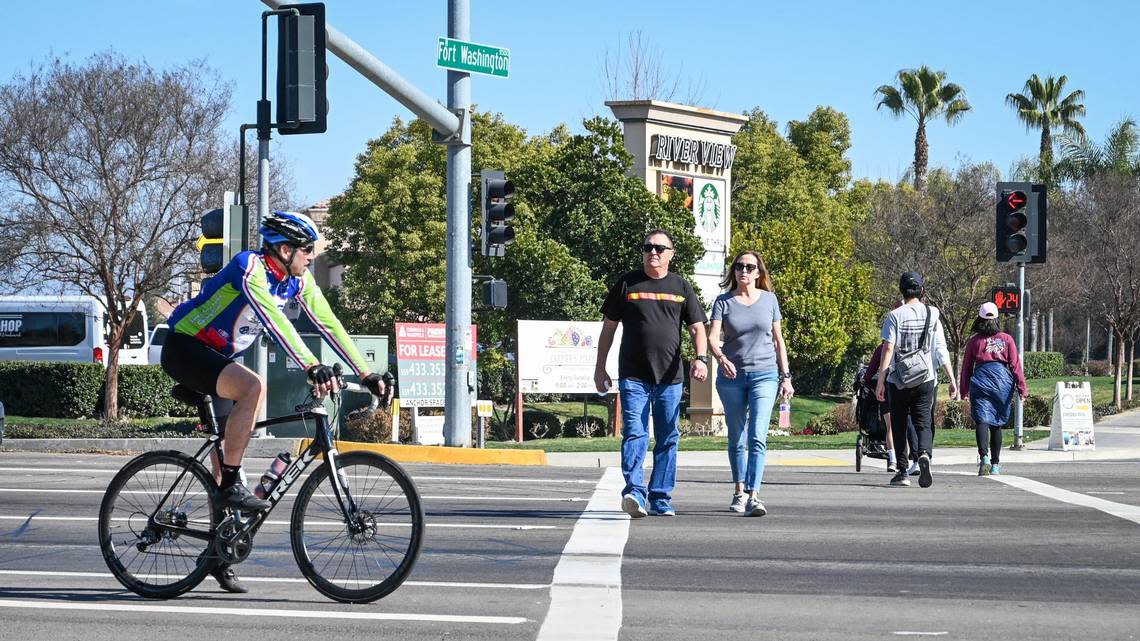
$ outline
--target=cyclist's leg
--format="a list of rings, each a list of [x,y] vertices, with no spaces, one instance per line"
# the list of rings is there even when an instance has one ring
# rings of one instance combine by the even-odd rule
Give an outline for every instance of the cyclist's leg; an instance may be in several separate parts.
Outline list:
[[[264,382],[255,372],[236,362],[232,362],[222,370],[217,379],[216,387],[218,395],[234,401],[234,406],[227,421],[223,447],[226,466],[240,466],[251,436],[256,416],[265,395],[266,386]]]

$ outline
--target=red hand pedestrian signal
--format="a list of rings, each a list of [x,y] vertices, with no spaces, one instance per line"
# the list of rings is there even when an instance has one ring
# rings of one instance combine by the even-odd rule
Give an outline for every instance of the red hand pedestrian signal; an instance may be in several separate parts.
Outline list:
[[[1016,314],[1020,306],[1020,293],[1015,286],[1008,286],[1004,287],[995,287],[991,292],[991,299],[1001,313],[1012,314]]]

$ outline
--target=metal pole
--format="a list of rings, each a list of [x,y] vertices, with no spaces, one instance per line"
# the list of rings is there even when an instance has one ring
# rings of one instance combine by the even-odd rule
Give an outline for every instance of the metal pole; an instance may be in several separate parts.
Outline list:
[[[1085,375],[1088,375],[1088,365],[1091,355],[1091,318],[1086,316],[1086,344],[1084,354],[1084,371]]]
[[[471,396],[470,381],[471,365],[466,358],[471,342],[471,305],[470,212],[471,150],[470,128],[465,122],[460,124],[458,140],[447,142],[447,252],[446,321],[445,420],[444,433],[446,446],[469,446],[471,433]],[[447,74],[448,108],[467,120],[470,108],[470,73],[449,70]],[[470,23],[469,0],[448,0],[448,37],[461,40],[470,40]]]
[[[454,134],[458,132],[462,123],[459,117],[413,85],[374,56],[326,22],[326,46],[328,50],[390,95],[407,108],[430,124],[436,131],[446,134]],[[289,1],[275,0],[261,0],[264,4],[274,9],[278,9]],[[465,0],[462,12],[465,19],[469,14]],[[462,33],[467,34],[469,30],[465,25]],[[449,16],[453,13],[449,5]]]
[[[1019,263],[1018,272],[1018,286],[1023,305],[1019,305],[1017,329],[1017,345],[1019,354],[1024,358],[1024,325],[1027,294],[1025,287],[1025,263]],[[1023,403],[1018,395],[1015,401],[1015,434],[1014,443],[1011,449],[1020,450],[1023,446],[1023,430],[1024,420]]]
[[[1054,310],[1051,306],[1048,311],[1048,320],[1047,327],[1048,325],[1047,335],[1048,339],[1047,346],[1047,351],[1052,352],[1054,351]]]

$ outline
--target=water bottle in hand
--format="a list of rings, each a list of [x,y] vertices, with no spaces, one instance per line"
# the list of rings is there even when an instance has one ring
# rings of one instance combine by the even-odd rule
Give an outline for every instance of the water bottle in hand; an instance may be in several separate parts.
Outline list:
[[[791,408],[790,401],[784,401],[780,402],[778,425],[781,428],[791,428],[790,416]]]

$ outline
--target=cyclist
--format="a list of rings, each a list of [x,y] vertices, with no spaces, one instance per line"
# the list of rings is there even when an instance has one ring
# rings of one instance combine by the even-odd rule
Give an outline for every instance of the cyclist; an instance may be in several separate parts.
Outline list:
[[[372,372],[333,313],[308,268],[316,256],[315,243],[320,237],[316,224],[307,216],[296,212],[276,211],[264,220],[259,230],[263,243],[261,251],[244,251],[235,256],[225,268],[203,283],[200,294],[176,307],[169,320],[171,330],[161,353],[161,367],[176,381],[200,393],[234,401],[233,409],[225,423],[219,486],[224,506],[246,511],[268,510],[270,503],[253,495],[239,479],[242,461],[267,385],[261,377],[236,360],[266,329],[294,362],[301,366],[319,396],[340,389],[331,367],[321,363],[309,350],[282,311],[287,302],[296,299],[337,355],[350,365],[365,386],[378,397],[390,399],[391,382]],[[233,592],[246,592],[228,566],[220,566],[213,574],[223,589]]]

